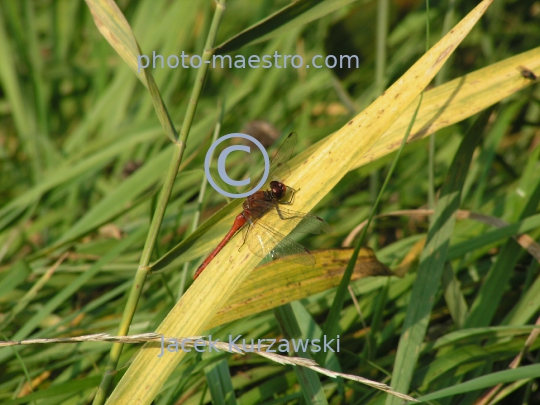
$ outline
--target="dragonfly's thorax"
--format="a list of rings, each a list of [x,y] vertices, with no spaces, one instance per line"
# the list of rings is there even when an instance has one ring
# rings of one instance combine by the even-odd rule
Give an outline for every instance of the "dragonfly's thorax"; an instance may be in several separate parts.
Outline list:
[[[244,212],[249,216],[254,216],[256,217],[261,215],[268,210],[269,203],[277,203],[273,196],[271,191],[258,191],[246,199],[243,204],[243,208]]]
[[[271,210],[273,206],[279,204],[280,202],[285,196],[287,192],[287,187],[282,183],[273,180],[270,184],[270,189],[266,191],[257,191],[246,199],[243,204],[243,214],[246,219],[251,220],[255,219],[263,215],[270,210]]]

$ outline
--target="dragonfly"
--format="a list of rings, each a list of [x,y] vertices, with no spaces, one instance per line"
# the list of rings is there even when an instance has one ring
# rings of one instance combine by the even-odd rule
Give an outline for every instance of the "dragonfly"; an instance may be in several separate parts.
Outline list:
[[[314,266],[316,261],[312,254],[305,247],[274,229],[275,225],[281,221],[286,234],[291,231],[314,234],[330,232],[331,228],[323,219],[317,216],[292,210],[284,207],[293,204],[294,196],[297,191],[281,182],[279,179],[290,174],[290,169],[287,164],[294,150],[297,140],[297,134],[292,132],[287,137],[273,158],[270,164],[268,189],[264,191],[260,190],[251,195],[244,201],[242,213],[238,214],[232,226],[223,239],[199,267],[194,276],[195,280],[214,258],[232,238],[241,230],[243,241],[242,246],[247,245],[250,251],[259,257],[263,258],[270,255],[273,260],[281,258],[308,266]]]

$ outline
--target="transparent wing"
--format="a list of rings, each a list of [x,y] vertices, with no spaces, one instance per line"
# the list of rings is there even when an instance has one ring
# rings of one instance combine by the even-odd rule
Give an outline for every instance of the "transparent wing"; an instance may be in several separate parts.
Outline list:
[[[270,173],[269,178],[279,178],[289,174],[290,170],[287,164],[291,157],[297,142],[297,134],[292,131],[287,137],[282,144],[274,156],[271,162],[270,167]]]
[[[297,137],[296,133],[292,132],[287,137],[282,144],[272,159],[270,163],[269,175],[266,184],[274,180],[279,180],[284,177],[287,177],[290,173],[290,169],[287,163],[290,159],[295,147],[297,141]],[[264,173],[255,181],[254,185],[258,184],[262,177]]]
[[[260,221],[255,221],[243,229],[244,242],[248,247],[252,253],[262,258],[269,254],[274,260],[281,258],[285,260],[292,261],[303,265],[310,266],[315,265],[315,259],[306,248],[293,240],[272,229]]]
[[[284,204],[277,204],[273,201],[257,200],[251,201],[252,213],[258,212],[262,214],[258,216],[253,216],[251,220],[263,221],[267,227],[272,228],[272,224],[281,223],[279,222],[288,221],[285,224],[287,233],[291,231],[312,234],[319,234],[331,232],[331,226],[321,218],[317,216],[288,209],[284,207]]]
[[[289,220],[298,219],[301,221],[291,229],[296,232],[314,234],[328,233],[332,231],[330,225],[321,218],[312,214],[304,213],[285,208],[280,204],[274,205],[274,210],[270,210],[266,216],[264,216],[264,221],[267,221],[271,223],[281,220]],[[298,221],[290,221],[295,223]]]

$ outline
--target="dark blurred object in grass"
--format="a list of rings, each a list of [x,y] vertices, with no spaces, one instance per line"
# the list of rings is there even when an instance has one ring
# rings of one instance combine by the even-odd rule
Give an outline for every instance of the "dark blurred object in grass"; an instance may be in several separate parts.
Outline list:
[[[266,121],[260,120],[253,120],[244,125],[244,126],[241,130],[242,133],[250,135],[257,139],[266,149],[275,143],[274,142],[279,138],[280,132],[277,128],[270,123]]]
[[[529,69],[523,66],[519,66],[518,69],[523,77],[530,80],[534,81],[538,78],[537,77],[534,72],[533,72]]]

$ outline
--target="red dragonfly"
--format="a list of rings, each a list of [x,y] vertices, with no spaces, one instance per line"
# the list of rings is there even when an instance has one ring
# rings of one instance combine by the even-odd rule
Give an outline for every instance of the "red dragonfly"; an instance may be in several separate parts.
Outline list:
[[[296,133],[290,133],[277,152],[271,162],[269,173],[270,182],[268,191],[257,191],[246,199],[243,204],[243,210],[236,218],[233,225],[224,238],[200,266],[194,275],[194,279],[198,277],[203,270],[237,232],[242,228],[243,244],[247,244],[251,252],[262,258],[269,254],[273,259],[281,258],[312,267],[316,263],[315,259],[307,249],[292,239],[275,230],[272,225],[281,221],[286,221],[286,231],[293,230],[304,233],[318,234],[332,231],[330,227],[323,219],[316,216],[299,212],[284,208],[283,205],[289,205],[293,203],[295,190],[279,181],[279,177],[286,175],[291,172],[286,162],[290,159],[297,140]]]

